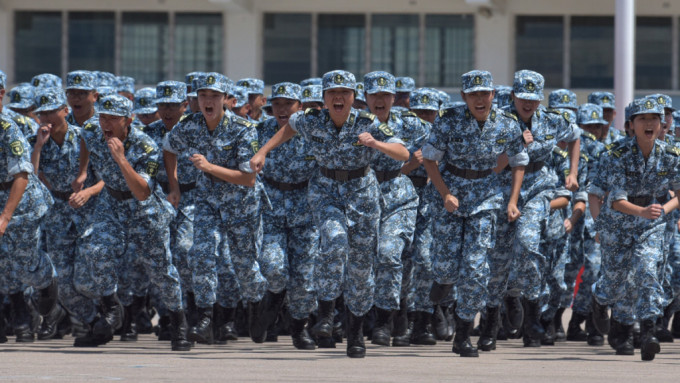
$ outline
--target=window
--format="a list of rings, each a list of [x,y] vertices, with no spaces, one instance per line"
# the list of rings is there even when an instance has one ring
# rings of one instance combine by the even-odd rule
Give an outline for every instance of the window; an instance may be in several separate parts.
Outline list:
[[[180,13],[176,14],[174,37],[175,41],[174,52],[174,71],[173,78],[183,79],[186,74],[193,71],[216,72],[222,72],[222,14]]]
[[[669,89],[673,87],[671,78],[672,74],[671,68],[672,58],[672,25],[671,18],[657,17],[638,17],[637,21],[635,37],[636,38],[635,57],[635,87],[638,89]]]
[[[348,70],[356,76],[359,82],[363,77],[365,65],[365,16],[353,14],[320,14],[318,18],[318,74],[322,75],[327,72],[338,69]]]
[[[33,76],[42,73],[50,73],[62,76],[62,55],[61,46],[62,17],[60,12],[40,12],[18,11],[15,14],[14,56],[15,82],[29,82]]]
[[[564,25],[562,17],[528,16],[518,16],[516,20],[516,61],[515,70],[529,69],[541,73],[545,79],[545,87],[550,88],[563,88],[563,77]]]
[[[407,76],[418,79],[419,43],[419,19],[417,15],[373,15],[371,25],[371,70],[383,70],[398,76]]]
[[[604,89],[613,89],[614,59],[614,17],[572,17],[571,28],[571,88]]]
[[[310,76],[311,44],[311,14],[264,14],[264,79],[267,84],[274,84],[286,81],[298,82]]]
[[[122,13],[122,39],[120,56],[121,60],[121,74],[135,78],[137,84],[155,84],[166,79],[169,71],[168,13]]]
[[[469,15],[426,15],[425,74],[425,86],[450,87],[461,87],[461,74],[474,69],[474,18]]]
[[[115,21],[113,12],[69,12],[68,17],[68,65],[69,71],[82,69],[114,72],[115,68]]]

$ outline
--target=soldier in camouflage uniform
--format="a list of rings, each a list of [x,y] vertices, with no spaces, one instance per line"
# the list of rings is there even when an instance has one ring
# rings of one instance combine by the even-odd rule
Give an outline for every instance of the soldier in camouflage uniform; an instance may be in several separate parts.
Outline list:
[[[319,251],[319,235],[307,202],[308,187],[309,180],[318,170],[317,163],[302,136],[298,135],[272,151],[262,173],[263,183],[273,209],[263,211],[263,245],[260,261],[262,271],[268,282],[268,289],[263,302],[260,318],[268,328],[274,321],[286,295],[288,299],[288,310],[292,316],[291,331],[294,346],[299,349],[315,349],[314,342],[310,337],[305,327],[309,316],[316,306],[316,298],[314,282],[314,267]],[[271,99],[274,117],[258,125],[259,141],[265,144],[282,127],[288,123],[289,117],[300,109],[300,85],[285,82],[272,86]]]
[[[489,272],[487,253],[494,247],[496,220],[497,214],[502,205],[502,194],[497,177],[491,175],[500,154],[507,153],[509,163],[513,168],[513,185],[511,197],[507,205],[508,219],[514,222],[520,215],[517,204],[525,166],[528,162],[528,156],[522,144],[522,135],[516,118],[492,107],[494,91],[491,73],[475,70],[462,75],[464,106],[441,112],[433,127],[428,143],[423,149],[424,164],[428,174],[441,197],[434,208],[436,213],[433,232],[434,241],[432,251],[434,282],[430,295],[433,302],[437,303],[448,295],[454,284],[458,286],[458,297],[456,311],[456,331],[452,351],[466,357],[478,357],[478,351],[471,343],[469,338],[475,314],[485,307]],[[435,161],[443,162],[444,171],[440,172]]]
[[[615,96],[610,92],[594,92],[588,95],[588,103],[599,105],[603,110],[603,119],[608,122],[608,126],[605,130],[600,138],[601,142],[608,146],[617,141],[624,137],[621,131],[612,125],[615,119],[616,114],[615,105]]]
[[[322,109],[323,107],[323,94],[321,85],[308,85],[301,88],[301,98],[302,106],[301,110],[305,110],[309,108]]]
[[[97,87],[97,77],[93,72],[85,71],[72,71],[67,74],[66,83],[66,94],[68,103],[70,108],[70,112],[66,119],[68,123],[82,128],[88,120],[96,115],[94,106],[98,98]]]
[[[524,346],[539,346],[544,333],[540,320],[541,308],[539,300],[542,282],[549,260],[540,248],[541,238],[550,214],[550,205],[557,183],[557,176],[544,164],[551,159],[553,147],[560,141],[567,142],[570,159],[570,172],[565,181],[565,188],[573,190],[578,187],[578,156],[580,145],[580,131],[557,111],[549,110],[542,106],[544,78],[539,73],[526,70],[515,72],[512,96],[513,101],[506,111],[516,117],[523,132],[523,137],[530,161],[526,168],[519,201],[522,214],[516,222],[512,222],[501,214],[497,226],[495,247],[489,257],[490,275],[487,308],[487,320],[478,344],[483,349],[495,348],[495,338],[499,323],[499,309],[507,290],[506,315],[513,328],[517,328],[523,323]],[[512,182],[510,169],[506,167],[499,175],[505,199],[511,198]],[[516,278],[512,287],[508,288],[508,276],[514,265]],[[525,299],[524,315],[517,314],[522,310],[516,306],[520,295]]]
[[[44,73],[36,75],[32,78],[30,82],[36,89],[51,88],[53,87],[60,88],[62,87],[62,81],[60,77],[56,75],[48,73]]]
[[[203,173],[197,182],[196,205],[194,216],[194,240],[191,248],[193,289],[200,317],[199,321],[189,332],[190,339],[201,342],[213,342],[212,322],[213,306],[217,301],[233,308],[233,304],[218,300],[218,294],[224,294],[233,299],[239,298],[239,287],[244,301],[248,302],[250,315],[250,328],[252,340],[263,341],[266,330],[258,327],[257,314],[259,304],[266,291],[266,281],[261,273],[258,261],[262,238],[260,203],[260,190],[256,184],[256,176],[249,164],[250,157],[260,148],[255,125],[240,117],[226,114],[223,107],[228,91],[227,78],[217,73],[208,73],[193,80],[192,89],[197,91],[201,113],[196,113],[184,119],[164,137],[164,155],[170,190],[168,198],[174,206],[179,206],[181,193],[177,172],[177,156],[187,156],[196,168]],[[232,266],[233,270],[224,269]]]
[[[41,224],[46,213],[53,202],[47,190],[34,173],[29,156],[30,148],[22,132],[13,120],[2,114],[0,118],[0,142],[3,167],[0,174],[0,198],[3,208],[0,217],[0,302],[4,301],[4,296],[9,295],[13,310],[12,326],[18,342],[33,342],[34,336],[31,327],[31,318],[23,291],[26,286],[39,289],[37,307],[41,315],[47,315],[57,302],[58,292],[55,270],[49,257],[41,248]],[[4,74],[0,72],[0,93],[4,94]],[[0,342],[6,339],[3,332]]]
[[[21,84],[12,89],[8,94],[9,101],[11,102],[5,106],[29,119],[37,120],[35,113],[36,106],[34,101],[35,95],[35,89],[32,85],[25,83],[26,84]]]
[[[410,93],[415,90],[415,80],[410,77],[397,77],[395,80],[395,97],[394,106],[401,107],[408,109],[410,108]]]
[[[664,114],[663,107],[654,98],[649,97],[634,101],[630,120],[636,137],[622,143],[604,157],[598,171],[600,180],[588,191],[602,198],[606,197],[603,192],[609,192],[606,202],[610,209],[603,210],[598,219],[603,265],[600,277],[593,287],[593,324],[603,333],[607,332],[617,340],[612,344],[619,354],[633,354],[632,332],[633,318],[629,315],[620,316],[619,306],[634,308],[634,313],[641,322],[641,360],[652,360],[660,350],[659,342],[654,333],[656,320],[662,316],[665,297],[662,286],[665,263],[663,246],[669,213],[678,207],[677,197],[670,198],[669,191],[680,192],[680,176],[678,169],[680,162],[680,150],[656,139],[660,132]],[[612,306],[611,332],[607,306]],[[628,283],[628,275],[632,283]]]
[[[27,138],[33,148],[31,159],[36,173],[49,189],[55,203],[44,219],[42,227],[45,234],[45,247],[53,262],[57,273],[59,288],[59,300],[61,304],[56,306],[48,315],[44,316],[38,335],[38,340],[50,339],[57,336],[57,325],[69,313],[80,323],[89,323],[93,321],[97,312],[94,301],[77,291],[76,286],[84,282],[78,279],[88,272],[85,261],[76,252],[76,240],[83,231],[93,213],[96,197],[104,186],[103,181],[96,181],[93,173],[89,172],[84,189],[74,194],[71,184],[78,174],[79,168],[80,144],[81,134],[80,129],[67,123],[65,117],[69,113],[63,89],[58,88],[38,88],[35,103],[39,106],[36,110],[42,124],[37,135]]]
[[[155,88],[146,87],[135,92],[134,97],[134,106],[133,113],[135,116],[131,125],[144,131],[144,128],[153,122],[159,120],[158,110],[155,104],[156,92]]]
[[[83,129],[81,137],[86,149],[81,150],[81,168],[73,190],[78,191],[85,180],[86,170],[82,167],[91,161],[93,168],[106,184],[106,191],[98,197],[93,218],[81,237],[78,252],[87,259],[91,282],[84,293],[100,301],[101,316],[93,324],[91,331],[84,337],[76,338],[75,345],[90,347],[105,343],[111,339],[115,330],[122,325],[122,310],[116,291],[129,295],[133,289],[134,274],[125,272],[133,268],[144,270],[146,277],[159,293],[163,307],[171,311],[173,351],[189,351],[191,345],[186,339],[186,321],[182,305],[182,299],[178,272],[171,262],[169,224],[173,212],[162,191],[156,184],[155,177],[159,169],[160,151],[154,141],[144,133],[129,126],[131,120],[132,102],[122,96],[112,95],[101,100],[102,111],[97,122],[89,122]]]
[[[250,110],[248,115],[251,122],[264,122],[269,116],[261,110],[266,103],[266,98],[264,95],[264,83],[262,80],[254,78],[245,78],[236,82],[236,85],[244,88],[248,98],[248,103],[250,106]]]
[[[377,317],[372,334],[371,343],[389,346],[394,316],[397,309],[402,313],[394,324],[394,346],[407,346],[411,343],[407,333],[406,302],[406,294],[401,300],[402,290],[403,268],[402,257],[412,243],[418,204],[418,196],[410,180],[400,172],[404,162],[395,160],[381,153],[372,161],[371,166],[375,172],[379,183],[382,196],[378,255],[375,272],[376,287],[374,299]],[[365,92],[369,109],[381,123],[386,124],[393,135],[405,141],[410,152],[414,152],[422,147],[429,135],[428,126],[413,113],[408,111],[398,111],[392,107],[395,99],[395,77],[384,71],[369,72],[364,77]]]
[[[308,198],[321,238],[318,262],[315,268],[319,309],[319,322],[312,328],[316,336],[330,337],[332,333],[335,299],[344,291],[344,298],[349,310],[347,353],[349,357],[365,357],[365,349],[362,330],[364,316],[373,304],[374,287],[373,266],[377,256],[380,213],[380,192],[377,180],[369,165],[380,151],[397,160],[403,161],[408,158],[408,152],[402,140],[396,137],[386,124],[380,124],[375,115],[352,109],[356,86],[354,76],[348,72],[339,70],[326,73],[323,78],[324,100],[329,109],[320,110],[312,109],[294,114],[286,125],[276,133],[251,161],[254,170],[258,171],[264,166],[264,158],[270,150],[295,136],[296,132],[307,142],[321,169],[310,179]]]
[[[24,117],[24,116],[14,111],[9,108],[3,107],[3,101],[5,94],[6,90],[5,88],[6,76],[4,72],[0,71],[0,114],[4,117],[13,121],[19,128],[25,137],[35,134],[37,130],[38,126],[37,122],[31,118]]]

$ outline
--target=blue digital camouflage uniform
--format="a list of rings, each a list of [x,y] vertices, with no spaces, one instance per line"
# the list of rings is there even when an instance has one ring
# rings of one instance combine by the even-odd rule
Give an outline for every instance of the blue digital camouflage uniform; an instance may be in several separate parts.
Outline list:
[[[299,134],[269,153],[261,175],[264,180],[263,184],[272,206],[271,210],[265,209],[263,213],[263,242],[260,263],[262,271],[268,282],[268,290],[275,293],[287,290],[289,312],[294,319],[302,319],[307,318],[316,305],[316,297],[314,279],[314,267],[317,260],[319,248],[319,234],[313,220],[312,213],[307,203],[308,185],[309,180],[318,170],[315,157],[311,154],[307,143]],[[271,99],[282,98],[296,100],[300,100],[300,88],[297,84],[287,83],[273,85]],[[275,118],[270,118],[257,127],[260,143],[266,143],[280,128]]]
[[[83,286],[90,282],[90,278],[83,278],[88,272],[87,265],[81,254],[76,253],[76,241],[85,228],[94,212],[97,196],[92,197],[85,205],[77,209],[72,208],[68,201],[73,191],[71,184],[79,172],[79,162],[81,133],[79,128],[67,124],[64,142],[60,145],[50,138],[41,148],[38,170],[41,178],[49,187],[54,203],[42,222],[42,230],[45,234],[45,248],[53,262],[57,273],[59,288],[59,300],[66,309],[82,323],[92,323],[97,312],[94,301],[77,291],[76,286]],[[38,106],[36,112],[55,110],[67,104],[62,90],[58,88],[46,88],[38,91],[36,102]],[[94,174],[90,171],[84,187],[90,187],[95,183]],[[35,144],[36,136],[30,136],[28,140],[32,148]]]
[[[423,158],[438,161],[448,168],[462,170],[466,173],[472,171],[490,171],[485,177],[473,179],[458,176],[448,169],[441,174],[451,193],[459,202],[459,208],[451,214],[445,210],[441,198],[437,198],[437,203],[433,208],[436,215],[434,219],[432,256],[434,279],[438,284],[453,284],[458,287],[458,295],[456,312],[461,319],[468,322],[473,320],[477,312],[485,308],[489,275],[488,252],[494,248],[497,213],[504,205],[499,179],[491,174],[490,169],[496,167],[497,157],[503,153],[508,153],[510,166],[524,166],[530,161],[522,142],[522,133],[514,116],[493,108],[481,129],[466,105],[441,112],[432,129],[429,140],[423,149]],[[489,72],[474,71],[463,75],[464,88],[469,91],[482,90],[494,90]]]
[[[344,292],[344,299],[349,310],[356,316],[363,316],[373,306],[375,285],[373,272],[378,250],[378,235],[380,215],[380,188],[373,172],[343,182],[323,175],[318,172],[310,179],[308,201],[320,234],[320,249],[315,271],[317,298],[322,301],[332,301]],[[289,121],[291,128],[299,133],[309,146],[309,153],[315,157],[319,166],[333,171],[361,169],[370,165],[377,155],[377,151],[357,144],[359,133],[368,132],[377,140],[392,143],[404,143],[401,139],[396,138],[386,124],[381,124],[373,114],[353,109],[344,125],[339,130],[332,122],[327,109],[321,110],[311,109],[294,114]],[[331,86],[355,88],[353,75],[343,71],[333,71],[323,76],[336,84],[324,84],[324,88]]]
[[[25,137],[35,134],[38,128],[38,124],[33,119],[27,118],[14,111],[7,107],[3,107],[0,99],[0,116],[2,116],[13,121],[19,128]],[[0,88],[4,89],[6,80],[6,76],[4,72],[0,71]]]
[[[248,98],[251,94],[258,95],[264,95],[264,81],[260,79],[252,78],[245,78],[236,82],[236,86],[243,87]],[[262,113],[259,119],[255,120],[248,118],[253,122],[262,122],[269,118],[269,116],[262,109]]]
[[[590,312],[591,298],[591,286],[598,278],[601,260],[600,244],[595,241],[597,230],[589,208],[589,204],[587,204],[584,216],[575,227],[571,235],[571,253],[570,260],[566,267],[565,276],[566,282],[572,284],[582,266],[584,270],[581,276],[582,281],[574,300],[572,310],[579,314],[586,315]],[[600,155],[606,151],[606,146],[593,135],[584,130],[581,135],[581,156],[587,158],[587,166],[588,172],[585,185],[586,189],[598,173],[598,166]],[[602,109],[597,105],[588,103],[580,106],[578,112],[578,124],[607,124],[602,118]]]
[[[34,100],[35,96],[35,88],[29,84],[25,84],[14,87],[8,94],[9,101],[11,102],[4,106],[13,109],[27,109],[31,108],[35,106]]]
[[[116,76],[114,83],[115,90],[119,93],[124,93],[135,94],[135,79],[131,77],[127,76]]]
[[[191,249],[193,289],[197,306],[201,308],[212,307],[217,300],[217,293],[231,294],[232,299],[238,300],[239,290],[245,300],[251,302],[260,302],[266,290],[266,281],[261,273],[258,258],[261,246],[262,236],[259,189],[226,182],[204,173],[197,181],[196,204],[194,215],[194,241]],[[251,173],[249,160],[260,147],[255,126],[248,121],[236,116],[226,114],[213,132],[209,131],[202,113],[195,113],[186,118],[165,135],[163,150],[179,155],[203,154],[211,164],[231,169]],[[212,89],[226,93],[224,80],[216,73],[209,73],[194,80],[192,89]],[[218,272],[221,264],[228,264],[226,258],[230,259],[236,274],[236,280],[218,290]],[[225,308],[235,306],[225,302]]]
[[[496,90],[494,100],[497,108],[502,109],[510,105],[512,101],[511,95],[512,87],[508,86],[496,86],[495,89]]]
[[[551,92],[549,96],[548,107],[551,109],[569,109],[575,112],[578,108],[577,97],[575,93],[567,89],[558,89]]]
[[[412,243],[415,227],[419,199],[412,182],[400,172],[404,162],[395,160],[380,152],[371,162],[371,166],[375,173],[382,191],[378,255],[375,270],[376,287],[374,299],[376,307],[386,310],[398,310],[402,287],[403,268],[402,257]],[[427,124],[410,111],[396,112],[393,107],[385,124],[393,136],[399,138],[406,143],[407,148],[411,154],[421,148],[428,138],[429,130]],[[395,93],[395,78],[391,74],[381,71],[367,73],[363,78],[366,95],[382,92]]]
[[[632,324],[636,316],[639,320],[655,319],[663,316],[663,308],[666,303],[662,285],[664,264],[664,234],[669,216],[664,214],[655,220],[651,220],[621,213],[610,207],[614,201],[629,199],[631,203],[645,207],[653,203],[664,203],[669,199],[668,190],[680,190],[680,177],[678,170],[680,150],[657,140],[649,157],[644,160],[635,138],[623,142],[604,157],[598,173],[600,180],[594,182],[588,192],[604,197],[604,192],[610,191],[607,203],[610,208],[599,215],[598,222],[602,251],[602,267],[600,277],[593,287],[593,293],[600,304],[612,306],[612,318],[624,324]],[[651,103],[643,107],[654,112],[655,107],[649,98],[640,103]],[[620,307],[633,307],[635,315],[619,310]]]
[[[33,167],[29,158],[30,148],[24,136],[17,125],[4,115],[0,115],[0,156],[2,165],[0,169],[0,205],[5,206],[16,174],[28,173],[28,184],[7,226],[4,234],[0,239],[0,293],[7,295],[21,292],[25,286],[31,286],[37,289],[42,289],[50,285],[55,275],[54,267],[48,255],[42,249],[40,244],[41,236],[41,223],[53,201],[48,191],[33,172]]]
[[[136,115],[145,114],[152,114],[157,112],[157,107],[155,106],[156,90],[153,88],[148,87],[137,90],[134,95],[134,108],[132,112]],[[142,129],[144,132],[144,125],[138,117],[136,116],[131,124],[131,126]]]
[[[490,271],[488,307],[498,307],[506,295],[508,276],[513,266],[516,278],[508,294],[512,296],[523,296],[532,302],[540,297],[542,281],[549,262],[547,255],[541,251],[540,245],[550,214],[550,202],[555,196],[557,176],[545,163],[551,160],[553,149],[558,141],[571,142],[579,139],[580,130],[573,125],[558,112],[539,106],[532,116],[530,124],[524,123],[520,118],[513,102],[505,112],[515,116],[522,131],[529,129],[533,135],[534,141],[526,147],[531,163],[525,171],[518,206],[522,214],[515,222],[508,222],[506,214],[500,213],[497,227],[495,248],[490,252],[489,261]],[[513,89],[516,97],[528,100],[539,100],[543,98],[543,77],[535,72],[523,70],[516,73]],[[507,169],[498,175],[506,202],[510,197],[512,179],[511,172]]]
[[[154,178],[159,169],[159,148],[151,138],[137,129],[128,127],[128,133],[124,143],[126,158],[133,168],[147,183],[151,193],[145,200],[139,201],[133,196],[119,167],[113,160],[101,129],[96,121],[92,120],[82,129],[82,136],[88,150],[90,161],[95,171],[107,185],[98,198],[93,218],[81,237],[78,251],[87,261],[93,284],[80,291],[93,298],[108,296],[117,291],[123,305],[129,305],[134,291],[143,290],[137,283],[149,283],[156,288],[162,305],[170,311],[181,311],[183,307],[178,273],[173,264],[169,246],[169,225],[173,210]],[[107,114],[129,117],[133,103],[122,96],[114,95],[102,99],[102,111]],[[144,270],[147,281],[142,282],[131,273],[131,269]]]
[[[89,91],[96,90],[97,82],[98,80],[95,72],[85,71],[80,70],[67,73],[66,84],[66,90],[74,89],[75,90],[85,90]],[[69,124],[80,127],[85,126],[85,122],[82,125],[77,122],[72,111],[67,115],[66,119]],[[97,120],[97,113],[96,109],[92,118],[92,119]]]
[[[36,88],[40,89],[41,88],[48,88],[52,87],[61,88],[62,86],[62,81],[60,77],[53,74],[48,73],[44,73],[35,76],[32,78],[30,83]]]
[[[594,92],[588,95],[588,103],[590,103],[601,106],[604,109],[615,109],[615,96],[610,92]],[[606,135],[602,140],[606,146],[611,144],[619,140],[624,137],[624,134],[619,130],[612,126],[609,126],[608,131]]]

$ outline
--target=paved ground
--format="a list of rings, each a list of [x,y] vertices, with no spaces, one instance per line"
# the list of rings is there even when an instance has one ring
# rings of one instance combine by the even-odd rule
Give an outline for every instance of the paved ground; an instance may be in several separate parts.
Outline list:
[[[525,349],[519,340],[500,342],[498,350],[480,355],[480,358],[461,358],[451,352],[451,342],[441,342],[433,347],[417,346],[406,348],[380,347],[369,345],[366,359],[350,359],[345,356],[344,344],[332,350],[298,351],[293,348],[289,337],[281,337],[278,343],[255,344],[245,339],[222,346],[198,346],[188,353],[170,352],[169,342],[158,342],[150,335],[143,335],[137,343],[112,342],[105,346],[93,349],[77,349],[72,347],[73,338],[29,344],[16,344],[11,337],[10,342],[0,345],[0,381],[34,382],[38,381],[65,382],[135,381],[152,382],[178,381],[185,382],[446,382],[450,381],[479,382],[569,382],[614,381],[677,382],[680,374],[680,343],[662,344],[662,351],[653,362],[641,362],[639,356],[616,356],[608,346],[590,347],[583,343],[566,342],[538,349]]]

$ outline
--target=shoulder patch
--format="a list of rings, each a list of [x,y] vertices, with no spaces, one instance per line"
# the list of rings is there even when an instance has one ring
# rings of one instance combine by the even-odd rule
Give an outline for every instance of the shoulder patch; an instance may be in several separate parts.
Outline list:
[[[392,137],[394,134],[390,127],[387,124],[383,123],[381,124],[380,124],[378,129],[386,136]]]
[[[673,154],[675,156],[680,156],[680,148],[674,146],[668,145],[666,148],[666,152]]]
[[[409,110],[405,110],[407,111],[402,111],[401,114],[402,117],[417,117],[417,115],[413,112]]]
[[[239,117],[234,120],[237,124],[247,127],[252,127],[253,125],[253,123],[252,123],[247,120]]]
[[[369,119],[370,121],[374,121],[376,117],[374,114],[364,111],[360,111],[358,117],[361,118]]]
[[[0,125],[4,131],[10,128],[11,127],[11,123],[8,121],[2,120],[0,121]]]
[[[556,146],[553,149],[553,153],[557,154],[562,157],[565,158],[568,156],[568,152]]]
[[[504,116],[508,117],[516,121],[518,121],[518,117],[513,113],[506,111],[503,112]]]
[[[24,116],[18,115],[19,116],[14,116],[13,119],[17,124],[24,125],[28,122],[27,121]]]
[[[153,147],[145,143],[143,143],[142,146],[143,149],[146,154],[148,154],[152,152],[153,151]]]
[[[147,164],[145,171],[149,176],[154,177],[157,175],[159,168],[159,163],[154,161],[148,161]]]
[[[585,162],[589,162],[589,158],[588,155],[582,152],[580,154],[580,158],[584,160]]]
[[[95,124],[89,123],[83,127],[84,130],[89,131],[94,131],[96,128]]]
[[[582,131],[581,135],[590,139],[594,141],[598,140],[597,139],[593,134],[585,131]]]
[[[24,148],[22,143],[19,139],[14,141],[10,143],[10,148],[13,155],[17,156],[21,156],[24,152]]]
[[[254,140],[250,142],[250,145],[252,149],[254,154],[258,152],[260,148],[259,143],[259,141],[255,140]]]

